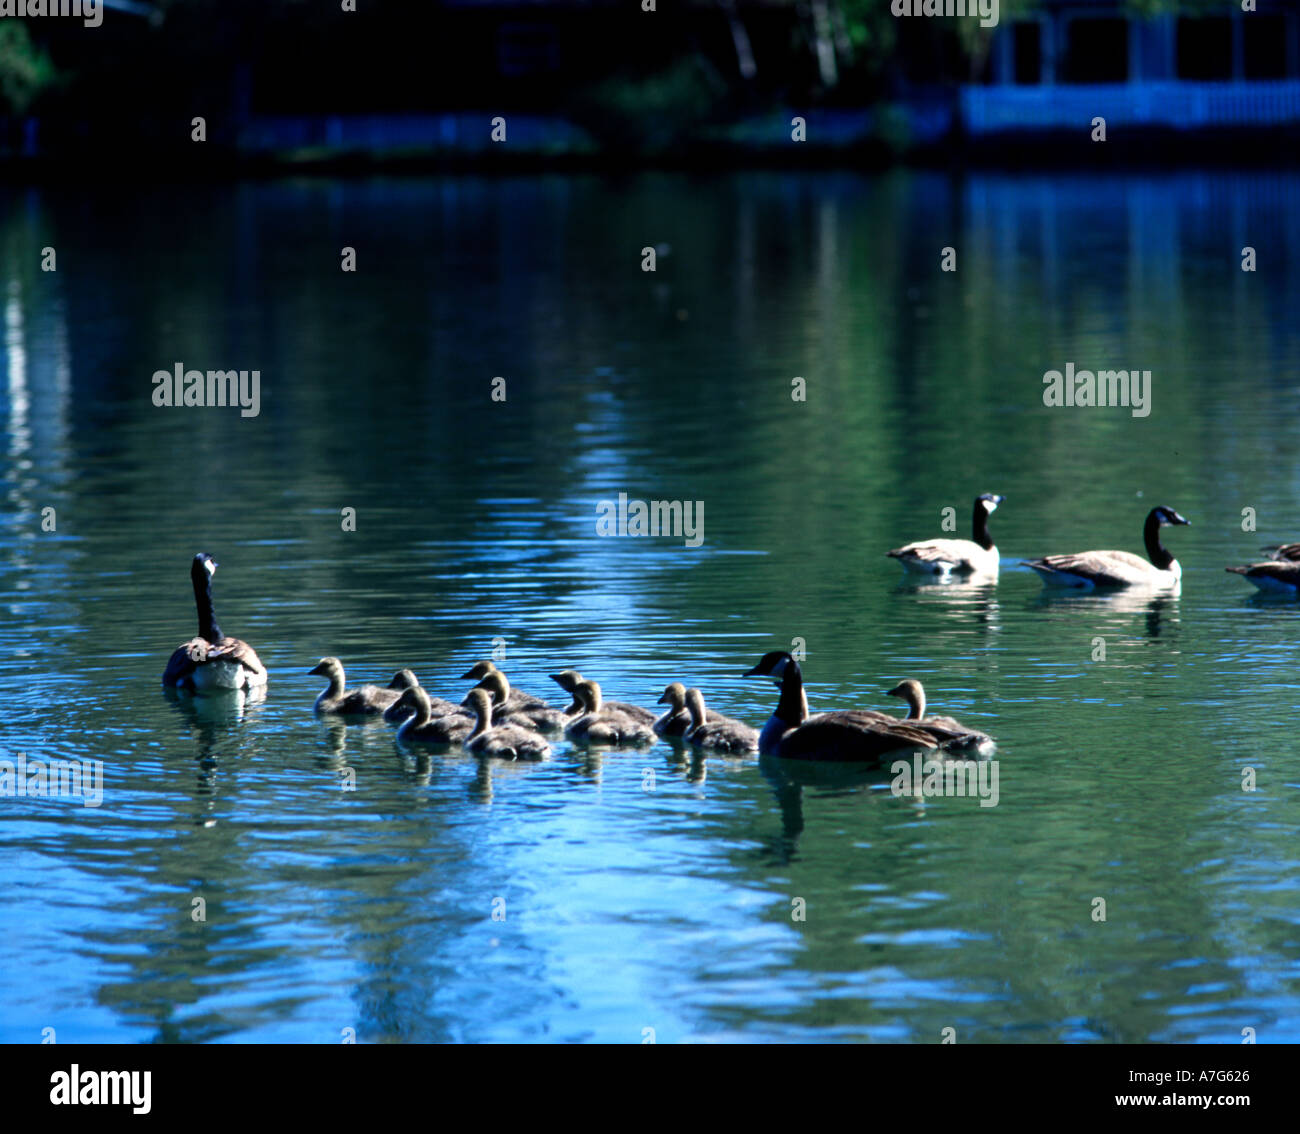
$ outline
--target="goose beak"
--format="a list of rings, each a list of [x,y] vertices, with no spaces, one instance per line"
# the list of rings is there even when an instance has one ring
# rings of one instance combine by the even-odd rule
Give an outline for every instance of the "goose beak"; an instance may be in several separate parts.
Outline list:
[[[759,667],[757,666],[741,675],[742,677],[769,676],[766,672],[761,671]]]
[[[309,671],[309,675],[324,675],[326,671],[322,664],[318,663],[314,668]]]
[[[469,680],[473,678],[473,670],[471,670],[462,675],[461,676],[460,680]]]
[[[657,704],[665,704],[669,703],[669,698],[667,692],[665,692],[658,701]]]

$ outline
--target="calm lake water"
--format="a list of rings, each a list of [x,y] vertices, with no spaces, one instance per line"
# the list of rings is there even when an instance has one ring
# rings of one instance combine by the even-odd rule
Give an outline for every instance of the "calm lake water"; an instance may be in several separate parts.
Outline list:
[[[0,1041],[130,1041],[400,1041],[733,1041],[960,1041],[1179,1041],[1300,1041],[1300,772],[1296,602],[1262,601],[1225,567],[1300,533],[1300,178],[1216,172],[1157,176],[837,174],[284,181],[122,193],[9,189],[0,204],[4,273],[4,510],[0,532],[0,756],[103,761],[103,799],[0,799],[0,931],[15,962],[0,970]],[[460,674],[498,646],[518,687],[559,698],[545,674],[574,665],[618,698],[653,705],[669,680],[701,686],[713,707],[761,726],[776,701],[773,686],[739,677],[764,652],[799,640],[813,707],[904,708],[884,692],[907,675],[925,682],[932,705],[998,737],[1000,800],[895,798],[887,772],[828,782],[791,782],[751,758],[692,761],[671,747],[588,755],[561,743],[549,763],[520,767],[401,750],[383,722],[345,727],[313,716],[317,659],[339,654],[356,683],[411,665],[436,694],[463,696]],[[1182,597],[1046,599],[1021,557],[1099,547],[1141,551],[1141,520],[1159,502],[1192,520],[1165,537],[1185,568]],[[216,555],[220,623],[255,646],[272,674],[264,702],[169,699],[158,684],[170,650],[195,632],[188,563],[200,549]],[[978,491],[1007,495],[992,524],[1005,564],[998,586],[907,588],[885,549],[941,532],[942,509],[955,508],[961,536]],[[1067,365],[1152,371],[1152,410],[1045,408],[1042,374]],[[260,370],[261,412],[153,406],[151,375],[184,367]],[[618,496],[704,502],[704,541],[597,537],[596,507]],[[655,274],[641,271],[644,247],[662,246]],[[1257,249],[1258,271],[1240,271],[1243,246]]]

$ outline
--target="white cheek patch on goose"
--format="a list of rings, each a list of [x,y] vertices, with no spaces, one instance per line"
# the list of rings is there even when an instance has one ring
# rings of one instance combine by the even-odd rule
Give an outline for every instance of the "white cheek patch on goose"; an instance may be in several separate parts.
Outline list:
[[[204,566],[210,576],[215,575],[216,565],[211,559],[204,561]]]

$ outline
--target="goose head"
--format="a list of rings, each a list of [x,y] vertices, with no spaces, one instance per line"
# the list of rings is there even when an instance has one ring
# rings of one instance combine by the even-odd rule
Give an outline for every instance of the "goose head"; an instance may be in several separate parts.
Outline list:
[[[402,690],[418,686],[419,682],[417,676],[409,669],[401,669],[395,673],[387,688],[397,690]]]
[[[310,675],[324,676],[337,683],[342,685],[344,680],[344,671],[340,659],[331,656],[322,658],[315,667],[309,671]]]
[[[495,669],[484,677],[472,690],[484,691],[488,696],[491,704],[502,705],[506,702],[510,694],[510,686],[507,678],[501,671]]]
[[[981,505],[986,514],[992,514],[1000,504],[1004,501],[1005,497],[1000,494],[984,493],[977,497],[977,503]]]
[[[756,676],[763,677],[768,677],[780,684],[789,668],[797,665],[790,653],[785,651],[771,651],[763,656],[757,665],[742,676],[749,677]]]
[[[1154,507],[1149,515],[1159,526],[1184,525],[1190,525],[1190,521],[1168,506],[1161,506]]]
[[[888,691],[888,695],[905,700],[909,706],[908,719],[919,719],[923,717],[926,704],[926,698],[922,684],[914,679],[905,679]]]
[[[582,675],[577,670],[569,669],[556,674],[548,675],[555,682],[566,692],[573,694],[575,689],[583,680]]]
[[[497,671],[497,668],[493,662],[485,659],[478,662],[468,671],[462,675],[461,680],[472,680],[477,681],[487,676],[491,673]]]
[[[471,689],[461,703],[463,707],[467,708],[474,713],[477,719],[479,729],[490,727],[492,708],[492,698],[487,689],[477,686]]]
[[[215,573],[218,563],[210,553],[200,552],[195,555],[191,570],[192,576],[206,580],[210,579]]]
[[[684,685],[678,681],[668,685],[665,689],[663,695],[657,703],[671,705],[671,713],[680,712],[686,705],[686,691]]]

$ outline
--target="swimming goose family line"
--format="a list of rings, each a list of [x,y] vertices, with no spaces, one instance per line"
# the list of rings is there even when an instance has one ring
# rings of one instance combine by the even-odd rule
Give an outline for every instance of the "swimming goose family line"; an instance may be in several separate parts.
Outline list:
[[[326,679],[326,687],[316,698],[313,709],[322,716],[384,720],[397,726],[396,739],[405,744],[459,745],[472,754],[508,760],[543,760],[552,753],[544,733],[561,734],[576,744],[642,748],[666,736],[703,751],[742,755],[755,752],[797,759],[873,762],[886,753],[914,746],[958,756],[991,752],[991,739],[948,718],[924,716],[925,698],[921,684],[909,678],[890,692],[907,698],[913,712],[908,720],[873,710],[846,710],[810,716],[799,664],[786,652],[769,653],[746,676],[769,676],[781,687],[777,708],[762,732],[708,708],[702,690],[672,681],[658,701],[669,708],[661,715],[632,703],[604,699],[601,685],[571,668],[550,676],[574,701],[562,711],[512,686],[507,675],[490,660],[477,661],[461,678],[475,683],[460,702],[431,696],[410,667],[397,670],[385,688],[371,683],[349,688],[343,662],[336,656],[323,657],[308,673]],[[211,556],[202,552],[193,559],[191,575],[199,619],[199,635],[173,652],[163,677],[164,685],[198,693],[232,691],[267,684],[267,673],[250,645],[221,633],[212,610],[211,581],[217,565]]]
[[[888,692],[908,702],[909,714],[903,719],[875,710],[842,710],[811,715],[798,663],[791,654],[775,650],[744,675],[770,677],[780,689],[777,707],[761,732],[707,708],[703,692],[672,681],[657,703],[668,706],[662,714],[632,703],[606,700],[599,685],[572,668],[549,675],[572,700],[563,710],[515,688],[492,660],[477,661],[461,678],[476,683],[461,702],[430,696],[409,667],[396,671],[386,688],[368,684],[348,689],[343,664],[336,656],[322,658],[309,672],[329,681],[314,703],[317,712],[346,718],[379,716],[397,726],[400,741],[467,745],[474,752],[516,759],[541,759],[551,751],[542,735],[562,735],[577,743],[641,746],[669,737],[708,750],[808,759],[871,761],[902,748],[938,749],[950,754],[985,755],[995,748],[991,736],[946,717],[927,716],[924,690],[916,679],[905,679]],[[162,677],[163,686],[196,694],[264,688],[269,676],[252,645],[224,634],[216,620],[212,592],[217,561],[202,551],[192,558],[190,573],[199,633],[173,650]],[[1161,541],[1162,528],[1191,524],[1173,508],[1160,504],[1149,511],[1142,527],[1147,559],[1121,550],[1049,555],[1023,561],[1047,586],[1094,590],[1133,588],[1178,593],[1182,567]],[[971,541],[945,538],[912,542],[888,552],[906,571],[938,576],[977,576],[996,580],[1000,559],[988,528],[989,518],[1006,497],[984,492],[973,500]],[[1263,591],[1300,597],[1300,541],[1265,547],[1266,560],[1227,568]]]

